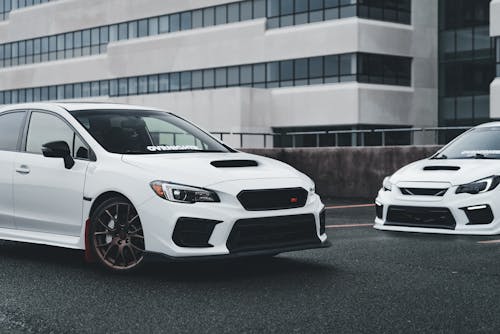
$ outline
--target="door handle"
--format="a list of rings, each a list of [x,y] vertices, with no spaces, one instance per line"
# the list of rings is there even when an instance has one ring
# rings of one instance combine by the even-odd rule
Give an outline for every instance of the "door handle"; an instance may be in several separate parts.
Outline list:
[[[20,167],[16,168],[16,172],[20,174],[24,174],[25,175],[30,173],[30,171],[29,167],[25,165],[21,165]]]

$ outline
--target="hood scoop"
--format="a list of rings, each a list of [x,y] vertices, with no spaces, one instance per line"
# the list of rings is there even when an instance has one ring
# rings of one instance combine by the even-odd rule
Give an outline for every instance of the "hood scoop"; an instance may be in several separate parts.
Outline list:
[[[254,167],[258,166],[258,165],[257,161],[253,160],[221,160],[219,161],[213,161],[212,160],[211,165],[218,168],[230,168],[249,167]]]
[[[425,171],[456,171],[460,170],[460,167],[456,166],[427,166],[422,169]]]

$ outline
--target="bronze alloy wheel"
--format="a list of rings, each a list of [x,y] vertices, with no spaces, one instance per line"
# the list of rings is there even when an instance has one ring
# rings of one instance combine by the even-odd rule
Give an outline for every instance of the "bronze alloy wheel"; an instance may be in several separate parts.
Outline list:
[[[145,248],[143,229],[137,212],[131,203],[121,198],[113,198],[101,204],[95,211],[91,219],[90,237],[92,249],[102,265],[113,271],[128,271],[137,267],[143,260]]]

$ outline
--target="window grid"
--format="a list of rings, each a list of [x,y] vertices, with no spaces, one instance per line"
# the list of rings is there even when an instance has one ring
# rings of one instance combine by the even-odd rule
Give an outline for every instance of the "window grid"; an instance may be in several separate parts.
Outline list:
[[[0,104],[5,104],[70,99],[76,99],[103,96],[112,97],[175,92],[233,87],[271,88],[347,82],[358,82],[409,86],[411,82],[411,58],[361,53],[349,53],[351,54],[331,55],[233,66],[139,76],[97,81],[21,89],[0,92]]]
[[[48,36],[33,39],[0,44],[0,68],[94,55],[105,53],[109,43],[119,41],[206,27],[267,17],[267,25],[268,29],[357,16],[381,20],[394,21],[410,24],[411,0],[257,0],[247,0],[227,4],[131,21]],[[51,0],[0,0],[0,4],[13,1],[19,6],[29,2],[34,3],[46,2]],[[398,9],[391,9],[391,15],[386,14],[393,6]],[[376,9],[381,9],[378,15]]]
[[[0,0],[0,21],[7,20],[9,17],[10,12],[15,9],[27,7],[36,5],[44,3],[51,1],[55,1],[53,0]]]

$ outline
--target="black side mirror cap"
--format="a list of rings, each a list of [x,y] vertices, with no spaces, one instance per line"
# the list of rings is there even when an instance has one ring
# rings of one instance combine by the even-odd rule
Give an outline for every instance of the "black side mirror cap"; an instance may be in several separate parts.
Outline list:
[[[54,158],[63,158],[65,167],[67,169],[71,169],[75,163],[73,158],[72,158],[70,149],[68,144],[64,141],[55,141],[47,143],[42,146],[42,152],[45,157]]]

